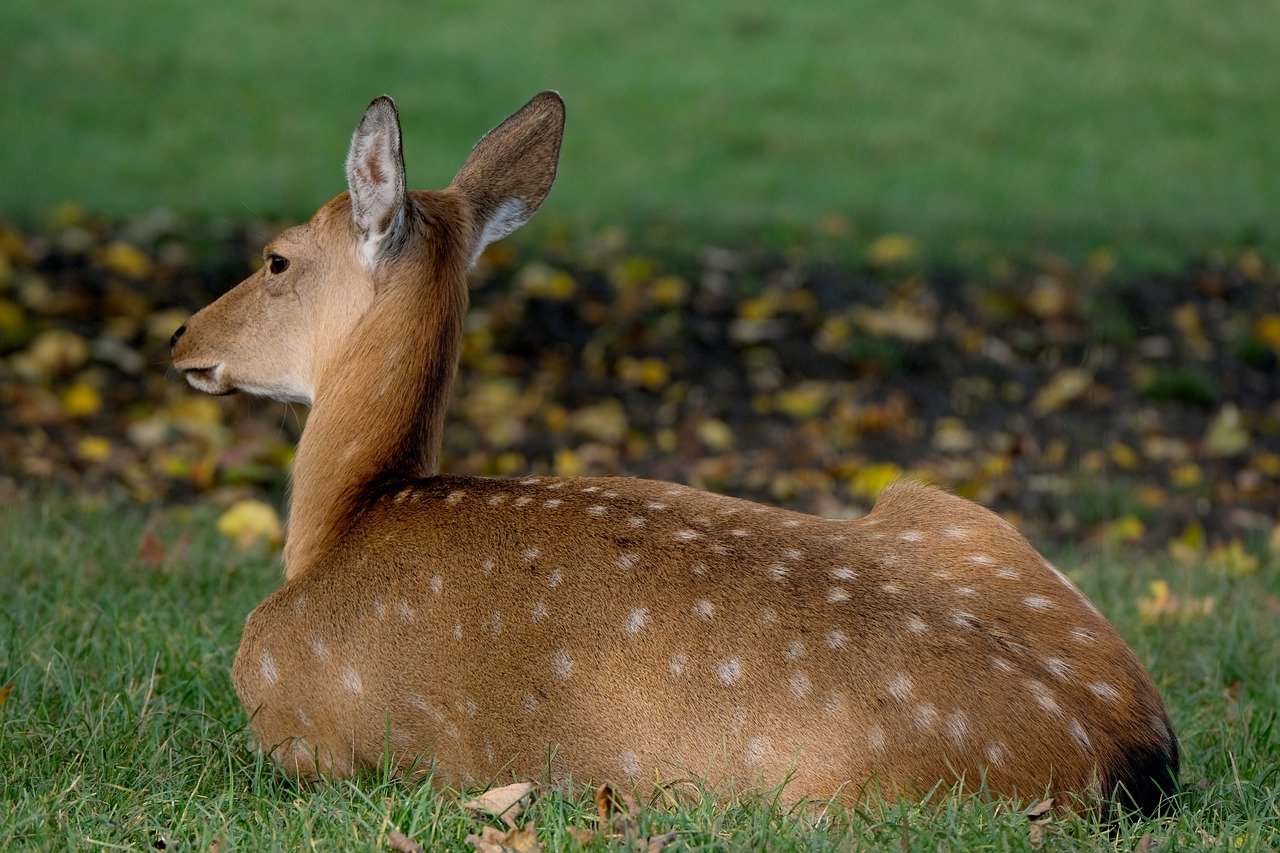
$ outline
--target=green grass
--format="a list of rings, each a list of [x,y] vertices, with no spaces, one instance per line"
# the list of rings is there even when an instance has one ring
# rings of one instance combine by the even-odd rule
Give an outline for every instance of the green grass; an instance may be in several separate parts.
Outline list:
[[[1280,237],[1280,98],[1276,98],[1274,59],[1280,55],[1280,4],[1258,2],[987,0],[956,4],[909,0],[853,0],[841,3],[652,2],[621,4],[444,1],[431,4],[136,0],[122,7],[89,0],[10,0],[0,7],[0,125],[8,130],[0,154],[0,214],[29,218],[67,199],[116,214],[164,206],[198,214],[303,216],[342,187],[341,164],[350,131],[368,99],[385,91],[399,99],[411,182],[435,187],[448,180],[477,136],[541,87],[559,88],[571,113],[560,180],[542,220],[643,225],[744,238],[743,228],[806,234],[825,213],[847,218],[856,238],[894,229],[957,245],[972,238],[1070,245],[1156,243],[1183,249]]]
[[[386,832],[393,823],[429,847],[456,847],[480,825],[459,809],[457,795],[373,777],[300,791],[249,750],[228,673],[245,613],[278,582],[278,565],[269,555],[239,553],[214,533],[211,511],[176,508],[150,516],[169,551],[163,566],[147,565],[137,554],[148,516],[140,509],[58,500],[9,504],[0,513],[0,685],[13,685],[0,717],[0,849],[147,848],[158,838],[200,851],[219,838],[235,849],[385,847]],[[1136,647],[1168,699],[1184,753],[1182,809],[1171,820],[1121,827],[1118,849],[1131,849],[1145,830],[1162,846],[1269,849],[1280,843],[1280,574],[1273,563],[1249,578],[1231,578],[1161,560],[1124,561],[1113,555],[1081,555],[1063,562]],[[897,846],[906,832],[912,849],[1017,849],[1027,846],[1027,822],[1014,807],[951,797],[936,806],[893,806],[881,812],[785,808],[767,797],[721,800],[704,795],[689,802],[647,810],[643,823],[650,833],[674,829],[687,848],[838,849]],[[1178,595],[1213,596],[1217,605],[1212,617],[1157,625],[1140,623],[1136,603],[1154,577],[1167,579]],[[571,844],[566,826],[589,827],[589,794],[551,790],[530,813],[548,847]],[[1048,849],[1095,848],[1113,843],[1092,820],[1059,820],[1050,827]]]

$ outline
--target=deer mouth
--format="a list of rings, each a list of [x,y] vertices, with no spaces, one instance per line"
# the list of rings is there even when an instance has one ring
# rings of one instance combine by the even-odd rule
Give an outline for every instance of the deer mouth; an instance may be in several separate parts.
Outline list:
[[[182,369],[189,384],[197,390],[213,395],[227,395],[233,393],[236,389],[224,380],[225,364],[218,363],[207,367],[186,367]]]

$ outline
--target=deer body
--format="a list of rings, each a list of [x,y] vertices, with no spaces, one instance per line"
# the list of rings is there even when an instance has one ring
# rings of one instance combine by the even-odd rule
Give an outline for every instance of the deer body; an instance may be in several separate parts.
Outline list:
[[[1127,792],[1128,800],[1149,810],[1176,775],[1177,747],[1162,701],[1142,666],[1108,622],[1007,523],[973,503],[913,482],[893,485],[864,519],[836,522],[644,479],[535,477],[507,480],[439,476],[437,466],[443,412],[456,366],[467,297],[465,271],[484,243],[513,229],[538,207],[553,180],[564,113],[557,97],[545,93],[483,139],[450,189],[431,193],[404,191],[398,122],[388,100],[375,101],[355,137],[347,168],[351,189],[267,248],[268,267],[195,316],[175,337],[174,361],[196,387],[216,393],[249,390],[313,404],[295,464],[285,584],[250,615],[232,675],[259,743],[291,774],[345,775],[389,758],[397,769],[463,785],[517,776],[652,782],[693,776],[721,784],[779,784],[789,797],[919,796],[952,783],[1017,796]],[[253,328],[282,310],[300,337],[276,353]]]

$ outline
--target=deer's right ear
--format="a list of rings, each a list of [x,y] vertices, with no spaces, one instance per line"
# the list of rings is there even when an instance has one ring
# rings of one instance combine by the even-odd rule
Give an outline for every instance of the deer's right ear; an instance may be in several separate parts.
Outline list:
[[[353,135],[346,163],[346,168],[354,224],[358,235],[360,256],[367,266],[373,266],[381,255],[399,243],[405,227],[406,183],[399,118],[393,101],[385,95],[372,101]]]
[[[565,119],[564,103],[557,92],[547,91],[536,96],[518,111],[481,138],[453,182],[453,187],[462,192],[471,203],[478,231],[469,256],[473,264],[486,245],[509,234],[527,221],[540,205],[550,190],[556,175]]]

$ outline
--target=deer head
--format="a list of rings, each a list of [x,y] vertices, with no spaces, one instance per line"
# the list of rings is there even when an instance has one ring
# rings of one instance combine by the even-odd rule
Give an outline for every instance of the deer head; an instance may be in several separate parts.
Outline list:
[[[214,395],[241,391],[311,405],[326,375],[340,362],[354,331],[370,311],[384,284],[397,278],[420,280],[426,275],[452,272],[454,256],[473,263],[486,245],[513,232],[541,205],[555,178],[564,119],[563,102],[555,92],[543,92],[482,138],[448,189],[436,192],[407,192],[398,111],[386,95],[372,101],[354,133],[346,162],[348,192],[329,201],[307,223],[286,230],[264,247],[262,268],[191,318],[171,339],[174,363],[194,388]]]

